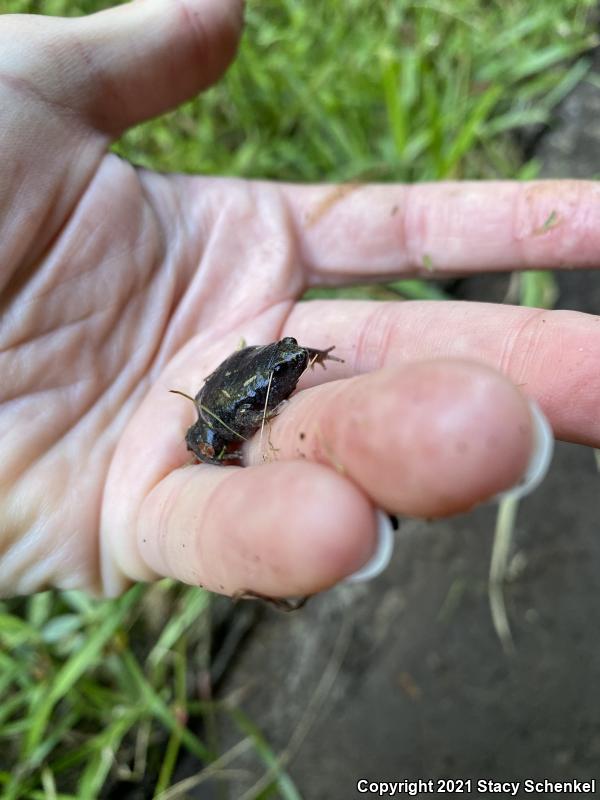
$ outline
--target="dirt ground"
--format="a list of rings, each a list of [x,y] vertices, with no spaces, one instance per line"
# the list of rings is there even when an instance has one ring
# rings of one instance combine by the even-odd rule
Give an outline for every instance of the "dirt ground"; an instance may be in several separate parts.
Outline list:
[[[520,507],[505,595],[517,652],[512,658],[505,655],[492,626],[486,589],[496,508],[486,507],[453,520],[431,523],[402,521],[392,565],[383,576],[365,586],[343,587],[312,600],[303,611],[288,616],[265,610],[222,685],[221,695],[243,689],[243,709],[262,730],[276,752],[285,751],[289,772],[306,800],[338,800],[374,796],[357,792],[356,783],[361,778],[373,780],[433,779],[442,777],[507,780],[544,779],[600,779],[600,652],[596,623],[600,616],[599,476],[591,449],[559,443],[547,481]],[[535,147],[547,177],[599,177],[597,155],[600,150],[600,90],[585,82],[565,102],[554,127]],[[561,273],[558,306],[600,314],[600,272]],[[506,277],[466,280],[457,290],[461,297],[496,300],[506,289]],[[265,765],[247,758],[249,774],[229,790],[236,800],[264,773]],[[240,733],[223,725],[224,749],[240,740]],[[204,784],[193,797],[211,798],[213,791]]]

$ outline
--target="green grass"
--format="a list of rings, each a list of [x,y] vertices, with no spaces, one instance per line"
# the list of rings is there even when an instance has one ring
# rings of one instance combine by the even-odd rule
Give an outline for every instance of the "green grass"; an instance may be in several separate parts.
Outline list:
[[[547,0],[541,5],[525,0],[379,0],[265,0],[248,3],[247,28],[238,60],[219,86],[158,120],[136,127],[116,145],[116,151],[136,163],[159,169],[307,181],[363,179],[415,181],[444,179],[535,177],[537,163],[522,164],[512,133],[521,126],[547,123],[555,105],[579,80],[585,80],[589,64],[581,54],[594,42],[585,21],[596,0]],[[253,747],[268,769],[279,763],[264,734],[235,709],[232,717],[242,737],[239,749],[224,755],[211,735],[204,742],[192,733],[186,720],[201,716],[208,732],[214,730],[214,714],[231,712],[198,696],[197,684],[208,666],[210,603],[204,591],[164,581],[153,587],[136,587],[118,601],[97,602],[73,592],[46,593],[24,600],[0,602],[0,795],[4,798],[95,798],[118,778],[147,786],[145,796],[167,795],[179,753],[187,751],[204,764],[230,765],[244,748]],[[57,0],[3,0],[3,11],[65,14],[88,13],[111,3]],[[435,284],[403,280],[384,287],[354,287],[345,291],[381,297],[443,297]],[[544,272],[521,280],[522,303],[552,303],[552,279]],[[288,775],[275,769],[270,787],[262,788],[260,796],[300,797]]]

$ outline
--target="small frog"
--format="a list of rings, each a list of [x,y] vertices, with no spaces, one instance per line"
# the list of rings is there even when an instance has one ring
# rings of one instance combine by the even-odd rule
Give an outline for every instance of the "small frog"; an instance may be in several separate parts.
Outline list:
[[[193,400],[198,413],[198,419],[188,430],[185,437],[188,448],[200,462],[219,465],[230,463],[242,465],[242,452],[234,448],[254,434],[266,420],[276,415],[279,407],[293,392],[303,371],[317,363],[324,366],[325,360],[344,361],[329,354],[334,347],[322,350],[299,346],[295,338],[286,337],[281,340],[264,346],[249,346],[237,351],[224,360],[205,380],[195,399],[177,390],[170,390]]]

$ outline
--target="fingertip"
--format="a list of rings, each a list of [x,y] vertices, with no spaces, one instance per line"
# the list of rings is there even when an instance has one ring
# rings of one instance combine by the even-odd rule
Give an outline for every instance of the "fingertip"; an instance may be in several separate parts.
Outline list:
[[[158,573],[229,595],[247,591],[277,597],[311,594],[329,587],[360,568],[371,557],[376,545],[376,516],[370,502],[348,479],[321,465],[298,461],[245,468],[193,467],[175,472],[154,489],[144,505],[138,537],[139,551],[148,567]]]
[[[323,465],[299,461],[291,461],[263,465],[243,471],[233,478],[240,483],[224,488],[228,505],[222,504],[223,518],[207,536],[206,547],[211,539],[215,543],[220,531],[229,530],[228,542],[230,546],[223,553],[231,566],[228,577],[239,575],[236,579],[250,581],[249,587],[260,592],[277,596],[310,594],[332,586],[345,576],[354,572],[370,558],[375,546],[376,519],[370,501],[345,477]]]
[[[377,511],[377,538],[375,548],[370,558],[356,571],[346,577],[345,581],[349,583],[365,582],[377,577],[386,569],[392,558],[395,541],[395,534],[393,525],[389,515],[381,511]]]
[[[401,371],[400,380],[390,378],[401,401],[397,409],[401,417],[391,429],[390,447],[404,466],[401,489],[398,485],[398,470],[383,470],[381,487],[387,487],[388,497],[383,507],[413,516],[430,518],[464,512],[518,482],[526,470],[533,446],[533,422],[527,399],[518,388],[501,373],[484,364],[460,359],[437,359],[408,365]],[[390,504],[393,497],[397,506]]]
[[[273,420],[271,436],[281,458],[293,458],[298,452],[299,436],[302,443],[302,453],[315,461],[343,468],[347,476],[378,506],[392,513],[428,518],[455,514],[469,509],[517,483],[526,470],[533,445],[532,417],[526,397],[501,373],[479,362],[454,359],[438,359],[406,364],[307,389],[293,398],[285,412]],[[260,443],[253,443],[251,453],[253,458],[260,458]]]
[[[533,439],[533,444],[526,470],[517,483],[498,495],[495,499],[499,501],[508,497],[516,500],[533,492],[544,479],[550,467],[554,450],[554,437],[551,425],[539,406],[535,401],[529,398],[529,406],[532,419]]]

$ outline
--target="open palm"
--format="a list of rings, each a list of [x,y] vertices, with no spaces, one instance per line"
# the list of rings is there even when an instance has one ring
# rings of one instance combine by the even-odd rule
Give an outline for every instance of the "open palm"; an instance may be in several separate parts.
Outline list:
[[[450,514],[473,506],[516,482],[526,467],[532,444],[532,421],[521,389],[540,402],[560,437],[599,444],[597,405],[600,320],[586,315],[458,303],[296,302],[308,286],[414,273],[429,259],[439,274],[535,266],[594,265],[597,255],[600,188],[592,183],[365,186],[343,193],[330,188],[156,174],[135,168],[107,151],[108,143],[128,126],[173,106],[216,79],[232,57],[241,25],[241,3],[215,0],[146,0],[76,21],[10,16],[0,17],[0,242],[0,589],[5,594],[31,592],[51,585],[117,593],[132,580],[168,575],[230,594],[245,588],[269,595],[307,594],[333,584],[368,560],[376,538],[377,508],[424,516]],[[240,344],[270,342],[288,334],[307,347],[334,347],[345,362],[303,376],[299,391],[273,423],[268,437],[247,444],[247,468],[190,465],[183,437],[196,412],[168,389],[195,394],[206,375]],[[550,214],[561,224],[543,227]]]

